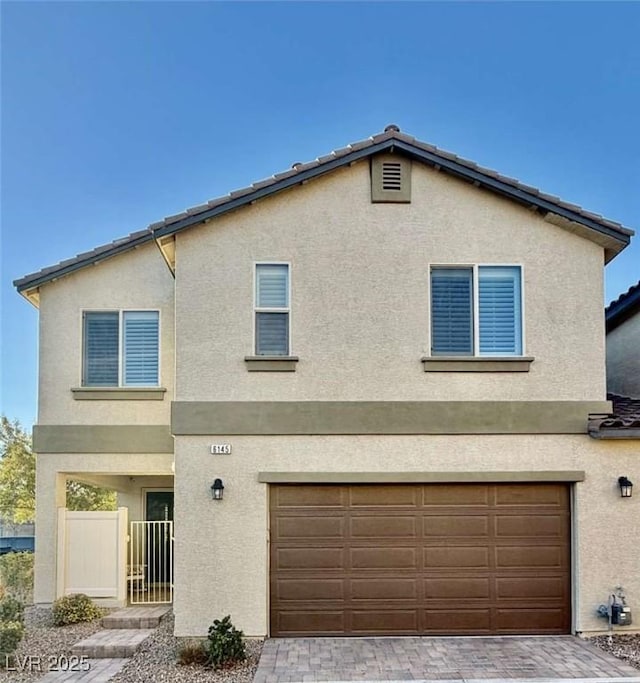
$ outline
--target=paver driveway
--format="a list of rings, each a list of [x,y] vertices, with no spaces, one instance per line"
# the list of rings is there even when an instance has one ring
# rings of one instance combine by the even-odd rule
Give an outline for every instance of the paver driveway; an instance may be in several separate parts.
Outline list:
[[[272,639],[265,642],[254,683],[277,683],[319,681],[397,681],[412,680],[445,681],[483,679],[571,679],[624,678],[631,683],[640,683],[640,671],[572,635],[548,637],[465,637],[341,638],[306,638]]]

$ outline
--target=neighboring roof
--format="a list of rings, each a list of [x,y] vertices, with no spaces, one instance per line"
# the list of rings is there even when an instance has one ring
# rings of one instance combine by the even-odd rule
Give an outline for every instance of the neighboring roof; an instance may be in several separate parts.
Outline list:
[[[435,168],[533,208],[544,216],[553,217],[552,222],[596,241],[604,247],[607,262],[628,245],[633,231],[618,223],[591,212],[489,169],[400,132],[397,126],[389,125],[384,132],[334,151],[311,162],[294,164],[291,169],[170,217],[152,224],[146,229],[57,264],[15,280],[14,284],[20,292],[34,289],[42,284],[140,245],[145,242],[173,235],[187,228],[362,159],[383,152],[398,152]]]
[[[640,439],[640,399],[613,394],[608,394],[607,399],[613,402],[613,413],[606,415],[590,415],[588,430],[592,438],[609,439]]]
[[[637,313],[640,313],[640,282],[630,287],[628,291],[609,304],[605,310],[606,324],[606,329],[608,333]]]

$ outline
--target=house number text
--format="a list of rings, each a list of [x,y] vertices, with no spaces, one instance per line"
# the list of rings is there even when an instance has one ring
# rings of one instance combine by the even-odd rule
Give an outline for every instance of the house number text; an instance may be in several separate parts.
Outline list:
[[[231,454],[232,449],[231,444],[212,444],[210,448],[211,454]]]

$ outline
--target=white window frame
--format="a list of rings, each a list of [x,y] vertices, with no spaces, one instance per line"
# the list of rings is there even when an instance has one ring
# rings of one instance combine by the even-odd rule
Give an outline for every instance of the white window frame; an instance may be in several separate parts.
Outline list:
[[[473,354],[456,356],[456,358],[490,358],[503,357],[498,354],[479,354],[480,339],[479,322],[479,268],[499,267],[510,268],[520,268],[520,308],[521,318],[520,322],[521,334],[521,353],[509,355],[508,358],[520,358],[526,356],[525,342],[526,338],[525,321],[524,265],[520,263],[505,263],[483,262],[481,263],[428,263],[428,281],[427,290],[429,306],[429,319],[427,345],[429,357],[437,358],[446,357],[446,354],[432,354],[432,325],[431,294],[432,270],[437,269],[472,269],[472,291],[473,297],[472,301],[473,335]]]
[[[287,261],[264,261],[262,260],[253,262],[253,303],[252,326],[252,333],[253,347],[252,352],[255,357],[270,357],[272,356],[259,355],[257,345],[257,313],[263,312],[270,313],[288,313],[288,345],[287,354],[275,357],[280,358],[285,358],[293,356],[291,334],[292,328],[291,295],[292,288],[291,284],[292,280],[292,271],[291,262]],[[279,308],[263,307],[259,307],[257,298],[258,294],[257,287],[257,279],[258,267],[263,265],[269,266],[274,265],[287,266],[287,295],[288,307]]]
[[[92,308],[90,309],[82,309],[80,317],[81,359],[80,370],[80,379],[79,386],[89,389],[97,389],[95,390],[114,388],[156,388],[161,386],[162,369],[161,364],[162,354],[161,313],[160,309],[154,308],[134,308],[118,309],[112,308],[100,309]],[[158,314],[158,380],[157,384],[149,385],[131,385],[123,384],[123,374],[124,364],[123,360],[124,344],[124,314],[128,312],[154,312]],[[118,313],[118,385],[87,385],[84,383],[85,375],[85,315],[88,313]]]

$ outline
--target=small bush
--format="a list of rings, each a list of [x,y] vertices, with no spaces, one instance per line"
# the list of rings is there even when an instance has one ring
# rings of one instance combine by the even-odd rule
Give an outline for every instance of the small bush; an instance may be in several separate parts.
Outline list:
[[[53,604],[53,617],[54,625],[59,626],[84,622],[91,621],[103,615],[103,610],[96,606],[88,596],[84,594],[71,594],[58,599]]]
[[[4,596],[0,601],[0,622],[23,622],[24,608],[23,604],[21,602],[10,596]]]
[[[24,604],[31,604],[33,600],[33,583],[34,553],[20,552],[18,553],[10,553],[0,556],[0,583],[3,588],[4,594],[12,596]]]
[[[7,661],[7,656],[14,652],[23,636],[24,632],[24,627],[22,623],[17,621],[0,621],[0,659],[3,663]]]
[[[185,666],[192,665],[205,665],[208,661],[208,655],[203,643],[198,641],[186,642],[179,650],[178,655],[178,663]]]
[[[232,625],[230,615],[228,615],[221,620],[214,620],[213,625],[209,628],[208,635],[208,644],[207,648],[208,656],[208,664],[217,669],[230,666],[238,662],[246,660],[246,654],[242,631],[238,630]]]

